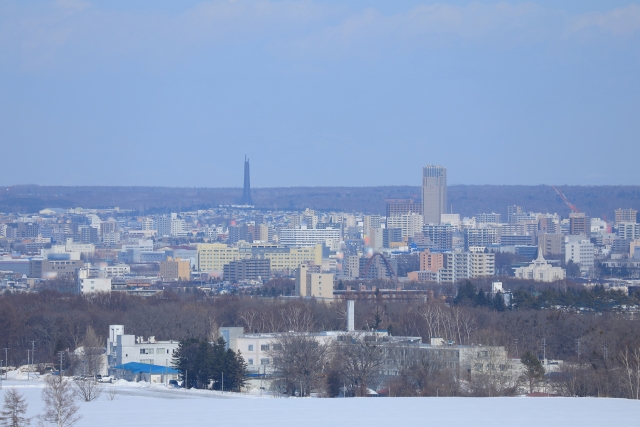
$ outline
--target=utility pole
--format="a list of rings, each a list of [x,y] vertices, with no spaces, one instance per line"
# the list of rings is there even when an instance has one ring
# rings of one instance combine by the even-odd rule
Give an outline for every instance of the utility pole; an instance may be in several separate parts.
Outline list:
[[[34,362],[35,354],[35,341],[33,340],[31,341],[32,345],[31,358],[31,363],[35,365],[35,360]]]
[[[30,380],[30,376],[29,361],[29,355],[30,351],[31,350],[27,349],[27,366],[28,380],[27,378],[28,382]]]
[[[221,390],[223,394],[224,392],[224,372],[222,372],[222,383]]]
[[[9,348],[4,348],[5,352],[5,380],[8,380],[8,352]]]
[[[546,360],[546,338],[547,337],[543,338],[543,357],[544,369],[546,370],[547,363]],[[547,397],[549,397],[548,381],[549,380],[545,381],[545,387],[547,391]]]
[[[576,339],[577,349],[578,361],[580,361],[581,351],[581,339],[577,338],[579,339]]]
[[[62,371],[63,357],[64,353],[63,351],[59,351],[60,359],[60,368],[59,372],[60,382],[62,382]]]

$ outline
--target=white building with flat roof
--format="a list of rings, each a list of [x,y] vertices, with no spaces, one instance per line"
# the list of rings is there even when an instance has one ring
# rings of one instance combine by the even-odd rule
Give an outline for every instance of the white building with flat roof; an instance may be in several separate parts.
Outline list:
[[[565,262],[567,263],[570,261],[580,266],[581,272],[586,273],[593,269],[595,265],[595,246],[590,241],[585,239],[586,240],[570,241],[565,244]]]
[[[111,292],[111,278],[79,278],[79,290],[81,294],[86,294],[102,292],[107,293]]]
[[[109,325],[109,336],[107,344],[107,351],[109,367],[126,364],[126,363],[133,362],[171,367],[173,352],[179,347],[179,341],[157,341],[153,336],[146,339],[132,335],[124,334],[124,325]]]

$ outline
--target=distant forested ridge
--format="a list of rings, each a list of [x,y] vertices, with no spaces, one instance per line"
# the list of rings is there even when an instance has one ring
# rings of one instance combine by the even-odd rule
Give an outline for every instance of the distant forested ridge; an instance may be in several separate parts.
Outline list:
[[[192,188],[146,187],[66,186],[19,185],[2,187],[0,194],[0,212],[36,212],[45,208],[69,208],[73,207],[94,208],[118,207],[135,210],[142,214],[202,209],[238,203],[242,193],[242,188]],[[251,190],[256,208],[279,210],[300,210],[308,207],[322,211],[332,210],[349,212],[384,213],[386,198],[420,197],[421,188],[417,186],[383,186],[379,187],[302,187],[258,188]],[[559,213],[566,216],[569,210],[551,187],[546,185],[531,186],[517,185],[451,185],[448,189],[449,208],[465,217],[484,212],[497,212],[506,216],[507,205],[522,205],[526,211]],[[591,216],[613,219],[615,208],[631,208],[640,210],[640,186],[559,186],[567,198],[581,210]]]

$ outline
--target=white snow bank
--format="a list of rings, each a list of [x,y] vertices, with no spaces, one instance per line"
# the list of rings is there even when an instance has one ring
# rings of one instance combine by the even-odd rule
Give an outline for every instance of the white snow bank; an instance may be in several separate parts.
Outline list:
[[[184,425],[194,426],[231,425],[235,427],[255,426],[268,427],[283,427],[305,425],[305,427],[402,425],[433,425],[487,427],[499,426],[546,427],[621,425],[636,425],[640,407],[640,401],[616,399],[572,398],[376,398],[319,399],[234,398],[234,394],[223,394],[200,390],[169,389],[154,385],[146,388],[117,387],[118,393],[112,402],[106,394],[98,400],[90,403],[78,402],[83,418],[77,426],[113,426],[124,427],[146,425],[157,427]],[[30,417],[42,411],[41,391],[44,384],[40,381],[27,382],[9,381],[0,392],[0,400],[8,386],[15,386],[28,400]]]

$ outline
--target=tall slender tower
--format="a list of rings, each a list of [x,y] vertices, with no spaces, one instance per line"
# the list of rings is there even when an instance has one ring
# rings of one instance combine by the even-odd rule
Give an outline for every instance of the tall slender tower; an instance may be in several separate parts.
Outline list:
[[[441,221],[441,215],[446,213],[447,197],[446,168],[441,166],[428,165],[423,168],[422,199],[424,224],[439,224]]]
[[[243,194],[241,202],[242,205],[253,205],[251,194],[250,183],[250,169],[249,160],[245,154],[244,173],[244,185]]]

